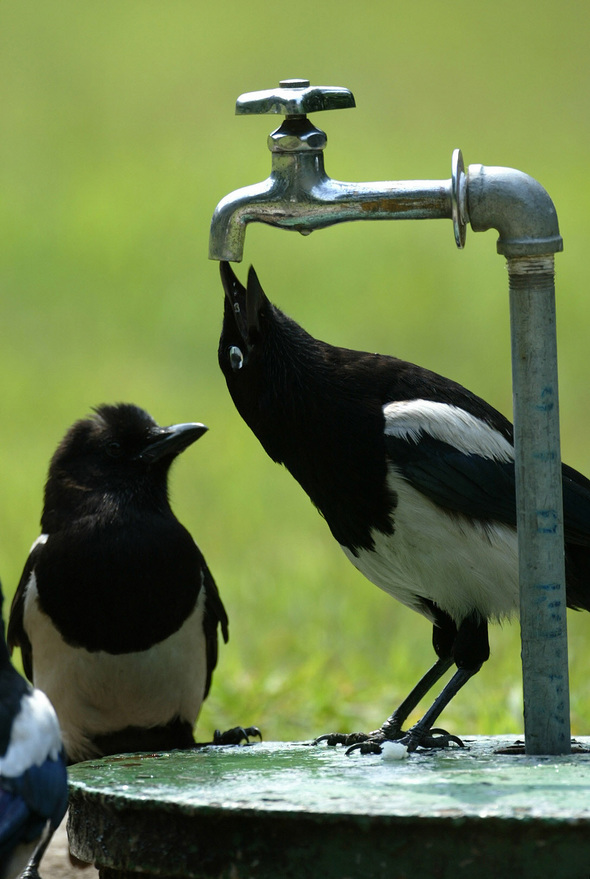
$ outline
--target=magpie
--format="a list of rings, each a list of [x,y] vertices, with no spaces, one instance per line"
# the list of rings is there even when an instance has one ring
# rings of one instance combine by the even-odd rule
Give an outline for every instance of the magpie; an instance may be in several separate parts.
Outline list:
[[[168,475],[173,460],[207,431],[205,424],[189,423],[160,427],[146,411],[130,403],[97,406],[92,415],[76,422],[66,433],[50,461],[41,522],[42,533],[32,546],[13,601],[8,629],[8,647],[20,646],[26,676],[51,699],[59,719],[69,763],[115,753],[193,747],[193,728],[210,686],[218,655],[218,628],[228,641],[228,618],[213,577],[192,536],[173,514],[168,497]],[[226,734],[216,732],[215,743],[237,743],[258,730],[238,727]]]
[[[516,613],[519,606],[513,432],[510,422],[485,401],[450,379],[398,358],[336,347],[314,338],[268,300],[252,267],[244,288],[228,263],[220,264],[225,306],[218,359],[234,404],[271,459],[286,466],[325,519],[330,530],[352,564],[373,583],[433,623],[432,642],[437,659],[391,716],[373,733],[332,734],[318,739],[370,753],[379,751],[383,740],[399,740],[411,750],[462,744],[459,738],[433,726],[443,709],[489,657],[488,624]],[[590,610],[590,480],[563,464],[567,597],[568,607]],[[420,700],[454,664],[456,672],[422,718],[406,731],[403,725]]]
[[[4,622],[2,614],[3,595],[0,586],[0,626],[2,633],[0,640],[0,879],[14,879],[25,868],[28,879],[38,878],[38,865],[52,835],[65,814],[67,806],[67,773],[64,753],[57,716],[47,696],[38,689],[33,689],[12,666],[4,635]]]

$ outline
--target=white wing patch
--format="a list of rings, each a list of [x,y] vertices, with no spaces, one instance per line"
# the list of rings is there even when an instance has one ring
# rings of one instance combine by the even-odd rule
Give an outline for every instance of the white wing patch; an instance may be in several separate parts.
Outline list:
[[[458,407],[449,404],[426,400],[419,399],[407,401],[394,402],[382,407],[385,420],[385,434],[391,436],[418,442],[421,436],[425,433],[438,440],[445,442],[466,454],[476,454],[485,458],[506,462],[514,460],[514,450],[512,445],[501,433],[478,418]]]
[[[20,711],[13,722],[9,745],[4,757],[0,759],[0,776],[17,777],[33,765],[41,766],[47,758],[57,761],[61,748],[61,739],[60,730],[56,714],[47,696],[37,688],[22,698]]]
[[[49,535],[43,533],[35,540],[30,549],[29,556],[37,546],[46,544],[48,539]]]

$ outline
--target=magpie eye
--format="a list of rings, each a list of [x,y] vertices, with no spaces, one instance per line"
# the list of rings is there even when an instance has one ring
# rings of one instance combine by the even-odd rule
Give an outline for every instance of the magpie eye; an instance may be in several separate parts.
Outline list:
[[[114,458],[118,458],[122,455],[123,451],[122,447],[120,443],[115,441],[112,441],[107,444],[106,450],[108,455]]]
[[[242,352],[237,346],[230,346],[229,353],[230,363],[233,371],[237,371],[241,369],[243,365],[244,359]]]

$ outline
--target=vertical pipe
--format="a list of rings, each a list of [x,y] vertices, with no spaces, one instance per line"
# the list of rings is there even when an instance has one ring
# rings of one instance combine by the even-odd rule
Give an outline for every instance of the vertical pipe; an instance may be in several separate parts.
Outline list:
[[[563,509],[557,375],[557,355],[555,317],[554,256],[550,255],[509,258],[510,302],[515,435],[515,465],[519,543],[520,611],[523,673],[525,748],[527,754],[568,754],[571,749],[569,709],[565,579],[563,543]]]

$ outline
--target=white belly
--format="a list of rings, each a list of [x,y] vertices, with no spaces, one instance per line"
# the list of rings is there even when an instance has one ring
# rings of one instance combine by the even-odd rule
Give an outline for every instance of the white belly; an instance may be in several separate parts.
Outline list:
[[[420,598],[429,599],[448,614],[458,623],[475,609],[485,618],[500,619],[517,612],[519,603],[517,542],[516,529],[500,524],[485,525],[473,522],[465,517],[446,514],[392,469],[389,476],[389,485],[398,497],[398,504],[394,512],[395,533],[387,536],[377,531],[371,533],[375,543],[375,550],[361,550],[358,557],[342,546],[349,560],[372,582],[404,604],[430,618],[428,611],[420,602]]]
[[[201,590],[195,609],[179,630],[149,650],[115,656],[102,651],[92,652],[69,646],[39,607],[34,576],[28,586],[25,607],[25,628],[33,647],[34,685],[45,692],[53,704],[58,716],[67,753],[72,760],[87,759],[92,755],[89,737],[132,726],[149,727],[165,724],[176,716],[195,724],[203,699],[206,676],[206,652],[202,624],[205,593]]]

